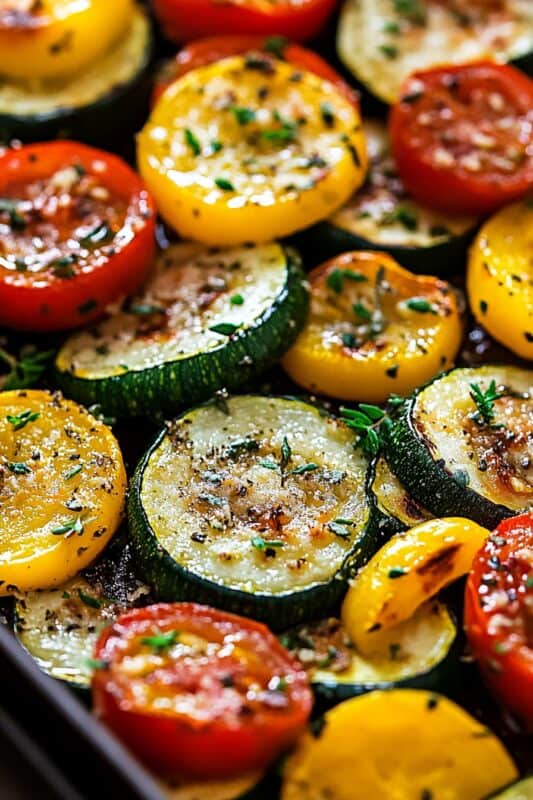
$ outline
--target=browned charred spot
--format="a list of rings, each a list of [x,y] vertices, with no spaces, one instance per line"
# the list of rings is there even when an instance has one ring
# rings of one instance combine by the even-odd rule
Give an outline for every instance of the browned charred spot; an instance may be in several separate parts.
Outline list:
[[[327,669],[332,672],[339,673],[348,669],[351,663],[351,650],[352,646],[340,621],[335,618],[329,618],[320,621],[303,625],[289,632],[287,645],[295,657],[299,659],[305,669],[312,673],[317,669]]]
[[[41,0],[11,0],[11,2],[5,2],[0,5],[0,31],[4,31],[12,33],[21,33],[30,32],[43,27],[47,24],[48,20],[46,16],[43,12],[43,4]]]
[[[281,532],[284,526],[290,521],[290,517],[286,513],[282,505],[274,506],[252,506],[247,509],[248,518],[252,522],[259,532],[271,531],[277,533]]]
[[[481,424],[470,416],[463,424],[469,443],[476,455],[478,464],[482,466],[482,472],[489,485],[497,485],[527,500],[533,496],[533,427],[531,423],[533,416],[533,400],[529,398],[506,396],[495,402],[499,413],[496,420],[504,419],[506,424],[498,425]]]
[[[424,577],[430,577],[427,583],[428,589],[435,585],[436,582],[442,581],[447,575],[453,571],[455,555],[462,546],[458,543],[448,546],[439,551],[423,564],[416,568],[417,574]],[[424,583],[424,591],[426,591],[426,584]]]
[[[404,511],[411,519],[424,520],[427,515],[414,499],[410,495],[405,495],[402,499],[402,503]]]

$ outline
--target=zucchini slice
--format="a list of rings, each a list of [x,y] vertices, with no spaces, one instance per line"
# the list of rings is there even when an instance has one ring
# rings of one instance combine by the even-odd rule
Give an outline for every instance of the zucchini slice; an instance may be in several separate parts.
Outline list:
[[[446,691],[453,682],[458,662],[459,650],[456,624],[445,606],[435,601],[428,601],[417,610],[412,618],[394,627],[388,632],[383,657],[369,659],[356,652],[339,620],[332,618],[298,628],[283,636],[283,643],[291,649],[307,670],[319,705],[325,708],[357,695],[380,688],[404,687],[432,689]]]
[[[490,796],[490,800],[533,800],[533,775],[515,783],[505,789]]]
[[[376,462],[371,487],[379,511],[387,517],[394,521],[394,533],[412,527],[426,520],[430,519],[432,515],[412,498],[391,470],[384,456],[379,456]]]
[[[117,549],[113,543],[111,552],[93,566],[55,590],[29,592],[16,598],[14,625],[17,638],[43,671],[52,677],[66,682],[76,689],[89,689],[92,671],[90,662],[98,635],[103,627],[113,621],[127,607],[149,603],[149,589],[134,576],[132,560],[128,544],[115,556]]]
[[[515,61],[523,68],[529,68],[533,53],[533,6],[529,0],[503,0],[497,3],[479,3],[441,2],[437,0],[415,0],[409,3],[390,0],[348,0],[342,11],[338,30],[337,45],[339,56],[349,70],[375,95],[386,103],[394,103],[398,96],[401,84],[410,73],[444,63],[456,64],[486,58],[504,63]]]
[[[25,141],[35,141],[51,139],[60,135],[64,138],[74,138],[81,141],[109,146],[114,143],[123,144],[127,131],[134,132],[142,123],[147,108],[150,85],[149,66],[152,54],[152,38],[150,22],[144,11],[136,7],[129,27],[118,42],[102,57],[82,71],[66,78],[27,82],[17,81],[0,76],[0,139],[5,141],[15,138]]]
[[[405,267],[418,272],[427,273],[430,265],[432,274],[446,274],[454,271],[459,260],[463,258],[478,221],[471,217],[452,217],[427,208],[408,196],[398,175],[391,155],[386,126],[381,121],[371,120],[364,124],[370,166],[365,185],[341,208],[327,220],[319,223],[294,240],[314,265],[341,253],[357,249],[386,251]]]
[[[487,366],[455,369],[419,389],[400,410],[391,427],[385,430],[385,455],[392,470],[413,497],[437,516],[464,516],[492,530],[502,519],[533,508],[533,462],[531,457],[533,436],[533,372],[515,367]],[[483,399],[473,400],[473,394],[486,398],[486,417],[482,414]],[[493,392],[502,396],[490,401]]]
[[[222,387],[232,389],[259,373],[278,359],[293,342],[307,316],[308,294],[297,256],[276,243],[265,245],[220,251],[193,244],[177,244],[164,252],[142,296],[126,303],[121,311],[110,316],[95,328],[76,333],[67,340],[56,360],[57,382],[69,396],[76,397],[86,404],[100,404],[104,412],[115,416],[163,413],[174,414],[183,404],[205,400]]]
[[[186,412],[161,433],[137,467],[130,491],[128,511],[132,539],[141,572],[163,600],[193,599],[259,619],[279,630],[333,610],[343,594],[348,575],[372,555],[377,537],[372,508],[366,493],[367,460],[353,445],[353,435],[343,422],[300,400],[248,395],[230,398],[223,409],[213,402]]]
[[[164,784],[162,788],[168,800],[248,800],[253,800],[254,794],[253,790],[261,779],[261,775],[253,774],[227,780],[184,785],[175,787]]]

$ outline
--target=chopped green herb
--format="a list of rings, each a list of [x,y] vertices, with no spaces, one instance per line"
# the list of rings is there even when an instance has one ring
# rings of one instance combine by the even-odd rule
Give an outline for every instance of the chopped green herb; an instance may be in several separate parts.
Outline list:
[[[30,474],[32,471],[25,462],[8,462],[7,465],[8,468],[12,473],[21,475],[24,474]]]
[[[212,140],[209,145],[210,150],[210,154],[214,154],[220,152],[223,148],[223,143],[218,140]]]
[[[223,191],[231,192],[235,191],[234,185],[231,181],[227,179],[222,177],[217,177],[219,178],[215,178],[214,182],[217,187]]]
[[[351,534],[347,528],[345,524],[342,524],[335,520],[330,522],[326,525],[327,529],[336,536],[342,539],[348,539]]]
[[[244,297],[240,294],[236,294],[230,297],[230,304],[240,306],[244,304]]]
[[[175,644],[179,638],[180,632],[174,630],[166,633],[159,633],[152,636],[140,638],[141,644],[148,646],[157,654],[161,654],[165,650]]]
[[[65,539],[76,534],[81,535],[84,530],[84,524],[80,516],[70,519],[61,525],[51,530],[53,535],[65,535]]]
[[[276,470],[276,472],[279,468],[279,465],[276,463],[270,460],[269,460],[264,459],[259,461],[259,465],[263,467],[272,470]]]
[[[383,32],[390,34],[394,34],[395,35],[400,33],[401,31],[400,25],[396,22],[391,20],[389,21],[385,21],[382,28]]]
[[[254,110],[246,107],[240,107],[232,106],[231,109],[239,125],[245,126],[256,119],[256,114]]]
[[[8,215],[10,227],[14,230],[24,230],[26,223],[25,217],[19,212],[18,208],[21,201],[4,198],[0,198],[0,212]]]
[[[106,222],[101,222],[91,231],[79,240],[80,245],[83,247],[93,246],[104,243],[111,240],[114,236],[113,230],[111,228]]]
[[[398,57],[399,52],[397,47],[390,45],[384,44],[378,45],[378,49],[387,59],[392,60]]]
[[[153,314],[159,313],[160,314],[165,313],[165,308],[151,304],[145,303],[137,303],[133,302],[128,306],[127,311],[132,314],[140,316],[147,316]]]
[[[276,142],[276,141],[284,143],[293,141],[295,139],[298,129],[298,125],[290,120],[283,118],[277,110],[275,110],[272,115],[274,120],[279,123],[280,128],[276,129],[269,129],[261,131],[261,137],[267,140]]]
[[[290,470],[288,474],[297,475],[317,470],[319,466],[311,461],[310,463],[303,464],[291,470]]]
[[[0,361],[4,361],[10,369],[8,373],[0,377],[0,387],[4,390],[10,390],[27,388],[35,384],[47,369],[48,363],[54,355],[54,350],[43,351],[39,351],[33,346],[26,346],[21,349],[19,353],[18,358],[4,350],[0,348]]]
[[[388,572],[388,579],[397,579],[408,574],[409,570],[405,568],[401,567],[393,567]]]
[[[477,383],[470,383],[470,396],[478,409],[472,416],[474,420],[480,424],[492,424],[495,416],[495,409],[494,407],[495,401],[505,395],[505,391],[498,391],[496,381],[492,380],[486,391],[483,391]]]
[[[326,279],[326,286],[337,294],[341,293],[343,289],[345,280],[356,282],[365,282],[369,279],[364,274],[348,269],[334,268],[328,275]]]
[[[533,573],[532,573],[528,575],[526,579],[526,588],[533,588]]]
[[[380,446],[379,428],[386,419],[386,413],[378,407],[364,404],[357,409],[352,409],[344,407],[340,409],[342,419],[348,427],[354,429],[358,435],[356,446],[360,446],[365,454],[369,458],[374,458],[378,453]]]
[[[238,458],[243,452],[251,452],[259,449],[259,443],[253,439],[248,438],[244,439],[236,440],[226,447],[224,454],[227,458],[232,459]]]
[[[281,540],[266,540],[262,537],[258,537],[251,538],[251,543],[253,547],[261,551],[265,550],[269,548],[273,548],[278,549],[283,547],[285,543]]]
[[[320,108],[321,116],[324,123],[327,127],[333,127],[335,123],[335,117],[332,106],[329,102],[322,102]]]
[[[280,464],[279,464],[281,472],[284,472],[287,466],[290,461],[292,455],[292,451],[286,436],[283,436],[280,452],[281,453]]]
[[[407,18],[411,22],[418,25],[424,25],[426,20],[426,15],[423,0],[394,0],[394,9],[396,13]]]
[[[407,206],[398,205],[393,211],[383,216],[381,223],[387,225],[396,222],[400,223],[408,230],[413,231],[417,230],[419,222],[417,214],[412,210],[406,207]]]
[[[269,36],[265,41],[263,46],[265,51],[270,53],[276,57],[280,59],[284,59],[284,52],[288,44],[287,38],[280,36]]]
[[[358,302],[353,304],[352,307],[354,314],[364,321],[372,321],[372,314],[370,310],[363,304]]]
[[[83,590],[79,589],[78,594],[81,601],[86,605],[92,608],[96,609],[100,609],[102,606],[102,602],[97,598],[84,592]]]
[[[85,662],[89,669],[94,670],[102,670],[108,668],[109,664],[103,660],[99,659],[87,658]]]
[[[414,297],[408,299],[405,304],[407,308],[416,312],[421,313],[426,313],[437,314],[437,311],[434,305],[426,299],[421,297]]]
[[[218,334],[226,336],[232,336],[235,332],[239,330],[240,326],[236,324],[230,323],[219,323],[209,327],[209,330]]]
[[[187,127],[184,132],[185,140],[186,144],[190,149],[193,155],[196,156],[200,155],[201,151],[201,147],[199,141],[193,132]]]
[[[220,507],[224,506],[226,502],[225,499],[211,493],[205,492],[198,495],[199,499],[208,503],[212,505]]]
[[[12,426],[15,431],[19,430],[25,427],[27,424],[36,420],[40,417],[40,412],[32,412],[31,410],[27,410],[17,415],[7,415],[6,418],[7,420]]]

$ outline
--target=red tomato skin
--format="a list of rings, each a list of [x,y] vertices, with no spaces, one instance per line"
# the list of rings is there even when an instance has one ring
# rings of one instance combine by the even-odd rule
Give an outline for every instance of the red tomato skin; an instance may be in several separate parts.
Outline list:
[[[49,276],[46,286],[35,286],[18,279],[5,281],[0,275],[0,324],[18,330],[42,332],[67,330],[84,325],[101,317],[109,304],[135,292],[146,278],[156,252],[155,237],[155,206],[141,179],[122,159],[106,152],[76,142],[57,141],[28,145],[18,149],[8,150],[0,156],[0,189],[12,179],[36,180],[43,177],[42,163],[46,163],[49,175],[65,166],[65,160],[74,159],[88,170],[90,164],[95,160],[107,163],[105,182],[110,191],[122,197],[130,197],[130,212],[142,215],[144,223],[131,242],[114,255],[102,266],[68,280]],[[81,314],[79,309],[90,303],[90,309]]]
[[[392,149],[398,170],[403,182],[411,194],[422,203],[445,213],[476,215],[486,215],[521,197],[533,188],[533,167],[510,176],[495,176],[492,181],[474,174],[464,175],[454,168],[438,168],[423,149],[421,153],[411,144],[407,128],[409,109],[399,100],[392,106],[389,117],[389,131]],[[481,74],[497,70],[503,89],[516,99],[519,106],[525,111],[533,109],[533,80],[513,67],[489,62],[477,62],[469,65],[451,65],[414,73],[409,77],[401,90],[400,98],[409,93],[408,86],[413,81],[435,81],[444,75],[454,76],[468,69],[481,70]]]
[[[192,70],[230,56],[244,54],[251,51],[265,51],[265,37],[248,35],[209,36],[193,42],[184,48],[176,55],[173,75],[156,81],[152,95],[152,105],[156,102],[168,86],[183,75]],[[313,73],[319,77],[332,83],[343,96],[359,110],[359,94],[322,58],[314,52],[297,44],[288,43],[283,52],[284,59],[295,66]]]
[[[167,37],[175,42],[180,43],[208,36],[235,34],[280,35],[296,41],[304,41],[312,38],[320,32],[335,7],[337,0],[304,0],[298,8],[285,3],[262,9],[238,5],[219,3],[209,0],[154,0],[155,12]]]
[[[253,638],[258,636],[268,641],[268,652],[286,667],[286,673],[294,676],[290,694],[296,706],[286,718],[270,716],[268,720],[247,717],[237,726],[229,726],[220,720],[192,724],[177,717],[163,716],[133,708],[124,698],[108,670],[103,669],[95,671],[92,684],[93,702],[97,714],[136,754],[148,767],[161,775],[189,780],[223,779],[264,768],[293,743],[306,726],[312,706],[312,697],[306,674],[265,626],[252,620],[193,603],[160,604],[125,612],[114,624],[103,631],[95,647],[95,657],[112,664],[113,654],[121,648],[120,630],[142,626],[147,619],[161,623],[178,620],[183,630],[183,620],[190,615],[202,615],[208,619],[239,627]]]
[[[490,538],[486,545],[478,552],[466,584],[464,618],[466,631],[471,649],[486,682],[489,688],[503,706],[507,709],[523,724],[528,731],[533,731],[533,649],[523,636],[511,631],[510,635],[505,629],[490,630],[490,616],[482,607],[479,593],[481,578],[490,568],[487,563],[493,550]],[[500,524],[493,535],[507,540],[512,548],[533,547],[533,514],[529,513],[508,519]]]

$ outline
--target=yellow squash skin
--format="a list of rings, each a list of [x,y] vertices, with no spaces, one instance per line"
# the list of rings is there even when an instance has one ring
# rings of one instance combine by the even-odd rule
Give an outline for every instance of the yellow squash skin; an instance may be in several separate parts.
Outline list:
[[[388,691],[375,691],[344,702],[325,714],[323,728],[314,735],[307,733],[285,765],[281,800],[419,800],[424,797],[433,800],[480,800],[515,779],[518,773],[511,758],[500,741],[486,728],[453,702],[444,697],[420,690],[397,689]]]
[[[531,201],[526,200],[503,208],[487,221],[481,229],[470,251],[467,274],[467,290],[471,308],[478,322],[497,340],[518,355],[526,359],[533,359],[533,208]]]
[[[431,519],[391,538],[360,571],[346,594],[342,609],[342,620],[350,637],[360,651],[368,655],[382,651],[382,637],[388,629],[410,618],[419,606],[445,586],[467,573],[471,567],[474,556],[483,545],[489,534],[488,530],[467,519],[462,518]]]
[[[384,402],[391,393],[406,395],[438,373],[452,365],[460,345],[462,325],[455,295],[449,284],[435,277],[416,275],[399,266],[396,261],[385,253],[353,252],[344,254],[318,267],[310,273],[311,293],[311,311],[307,324],[294,345],[285,356],[282,362],[284,369],[295,382],[312,392],[325,394],[338,399],[376,403]],[[380,294],[380,304],[385,324],[381,332],[370,334],[364,318],[354,311],[354,304],[363,305],[375,317],[380,314],[375,300],[377,280],[380,268],[384,277]],[[408,307],[407,302],[414,299],[430,302],[431,311],[422,312]],[[341,291],[331,288],[332,277],[338,276],[343,274]],[[347,344],[346,337],[356,336],[356,342]],[[359,276],[358,280],[353,279],[353,273]]]
[[[97,59],[106,52],[127,28],[133,12],[133,0],[40,0],[39,4],[30,0],[4,0],[0,4],[0,47],[1,61],[0,70],[3,76],[19,80],[30,79],[54,79],[71,75]]]
[[[267,60],[265,69],[250,66],[247,58],[239,56],[226,59],[190,72],[174,83],[159,100],[138,139],[138,160],[139,168],[165,220],[183,236],[218,246],[267,241],[290,234],[326,217],[343,204],[363,181],[367,166],[365,140],[357,110],[330,83],[281,61]]]
[[[0,595],[50,588],[62,583],[90,563],[106,545],[120,523],[126,491],[126,475],[119,446],[110,429],[90,415],[83,407],[55,393],[37,390],[0,392]],[[75,529],[61,533],[60,529],[69,525]],[[26,422],[20,426],[20,414],[25,415]],[[81,464],[82,469],[73,474]]]

